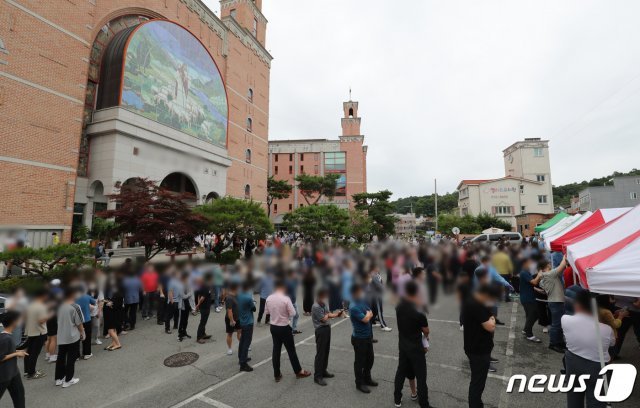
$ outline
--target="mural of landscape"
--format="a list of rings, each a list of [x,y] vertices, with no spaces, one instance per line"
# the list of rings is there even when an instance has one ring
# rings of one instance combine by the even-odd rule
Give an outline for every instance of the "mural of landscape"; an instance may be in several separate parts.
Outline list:
[[[131,38],[126,53],[124,79],[121,101],[122,106],[143,116],[222,147],[226,146],[228,111],[226,94],[221,76],[213,60],[201,43],[190,33],[179,25],[166,21],[153,21],[145,24],[136,31]]]

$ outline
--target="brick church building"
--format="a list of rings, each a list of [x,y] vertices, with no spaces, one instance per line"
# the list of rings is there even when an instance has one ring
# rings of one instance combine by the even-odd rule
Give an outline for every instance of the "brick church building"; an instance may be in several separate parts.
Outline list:
[[[137,177],[148,177],[177,192],[193,192],[195,205],[225,195],[265,202],[268,165],[269,88],[271,56],[265,48],[266,19],[262,12],[262,0],[221,0],[221,16],[217,16],[199,0],[52,0],[45,1],[7,0],[0,2],[0,170],[0,228],[25,232],[32,247],[49,245],[54,231],[66,242],[71,239],[72,228],[83,224],[90,227],[95,214],[111,205],[106,198]]]

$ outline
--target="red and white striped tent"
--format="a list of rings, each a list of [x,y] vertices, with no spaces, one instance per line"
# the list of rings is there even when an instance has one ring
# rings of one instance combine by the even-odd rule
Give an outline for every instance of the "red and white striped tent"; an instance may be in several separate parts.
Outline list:
[[[579,276],[581,285],[593,292],[625,296],[640,296],[640,205],[607,223],[569,242],[566,248],[567,259]]]
[[[552,237],[551,240],[551,251],[565,251],[565,246],[578,241],[583,235],[588,234],[615,219],[628,212],[632,208],[622,208],[600,209],[588,216],[586,212],[579,221],[575,223],[572,229],[564,231],[560,236]]]

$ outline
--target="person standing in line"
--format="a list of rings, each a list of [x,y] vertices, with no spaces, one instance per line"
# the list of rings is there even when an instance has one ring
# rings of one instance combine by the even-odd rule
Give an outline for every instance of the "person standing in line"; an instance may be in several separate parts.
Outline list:
[[[240,371],[252,372],[253,368],[247,363],[250,359],[248,355],[252,340],[254,325],[254,313],[256,309],[252,291],[253,288],[250,282],[244,282],[242,286],[242,290],[237,297],[237,302],[239,322],[241,333],[239,343],[238,354],[240,367]]]
[[[55,363],[57,359],[57,330],[58,326],[57,321],[57,310],[63,299],[63,292],[60,286],[60,279],[53,279],[50,283],[49,299],[47,304],[51,314],[46,324],[47,326],[47,339],[45,345],[45,360],[51,363]]]
[[[287,286],[284,280],[279,280],[275,285],[275,291],[266,299],[265,312],[271,315],[270,330],[273,341],[272,361],[274,372],[275,381],[280,382],[282,378],[282,374],[280,370],[280,359],[282,346],[284,345],[286,349],[293,369],[298,379],[310,376],[310,372],[302,369],[297,355],[291,326],[289,324],[290,319],[297,313],[290,299],[286,294]]]
[[[373,314],[364,296],[363,288],[357,284],[353,284],[350,291],[351,299],[349,310],[350,318],[353,330],[351,340],[355,356],[354,363],[354,367],[356,388],[363,393],[370,393],[369,385],[374,387],[379,384],[373,380],[370,373],[374,363],[373,337],[371,321]]]
[[[131,331],[135,329],[137,314],[137,309],[140,302],[140,293],[142,290],[142,286],[139,278],[135,274],[134,270],[130,270],[122,281],[124,292],[125,316],[125,330]]]
[[[549,349],[560,353],[564,353],[565,347],[561,323],[561,319],[565,312],[565,299],[564,286],[561,279],[564,270],[566,266],[566,256],[560,263],[557,268],[551,269],[550,263],[546,260],[541,260],[538,264],[538,273],[542,275],[540,285],[546,293],[548,297],[548,306],[551,313],[551,327],[549,331],[550,342]]]
[[[415,379],[417,387],[417,399],[421,408],[428,408],[432,407],[429,403],[427,381],[427,369],[425,355],[428,350],[425,346],[430,332],[426,315],[422,312],[423,306],[418,284],[414,281],[410,281],[406,284],[405,296],[397,306],[396,312],[399,336],[399,351],[398,366],[395,376],[394,401],[395,407],[402,407],[402,390],[405,378]]]
[[[227,355],[232,355],[233,353],[232,345],[233,341],[233,333],[235,333],[239,342],[241,338],[241,329],[239,323],[238,307],[237,302],[238,282],[230,282],[225,301],[225,306],[226,310],[225,317],[225,321],[226,341],[228,348]]]
[[[222,268],[217,264],[213,266],[213,280],[214,298],[214,302],[215,312],[218,313],[222,310],[222,305],[221,305],[223,289],[224,289],[224,274]]]
[[[97,283],[93,281],[88,284],[88,295],[97,300],[97,307],[91,309],[91,336],[90,336],[92,344],[97,345],[101,345],[102,343],[99,338],[102,318],[103,317],[104,297],[104,293],[98,287]]]
[[[181,274],[181,281],[182,293],[181,297],[182,301],[178,304],[179,308],[178,335],[178,341],[183,341],[185,337],[191,339],[191,337],[187,332],[189,313],[195,310],[195,306],[194,293],[190,283],[189,282],[190,276],[189,272],[186,271]]]
[[[533,327],[538,318],[538,307],[535,295],[534,287],[538,285],[542,277],[540,273],[536,274],[535,279],[531,274],[531,259],[527,258],[522,263],[519,275],[520,285],[520,301],[525,311],[526,318],[523,333],[527,340],[536,343],[541,343],[540,339],[533,335]]]
[[[298,278],[295,271],[291,270],[288,275],[288,279],[286,280],[287,288],[287,296],[290,298],[295,310],[295,315],[292,317],[291,322],[292,331],[293,335],[299,334],[303,333],[297,329],[298,322],[299,318],[299,313],[297,303]]]
[[[200,312],[200,320],[197,331],[197,343],[202,344],[212,337],[206,333],[206,325],[210,315],[212,304],[212,286],[213,278],[211,274],[206,274],[203,280],[201,277],[198,281],[199,288],[195,293],[196,305],[195,310]]]
[[[78,293],[82,293],[77,299],[76,298],[76,303],[82,311],[85,336],[81,343],[82,350],[81,353],[81,358],[85,360],[90,359],[93,355],[91,352],[92,324],[91,319],[91,311],[97,307],[97,300],[92,297],[87,293],[83,293],[78,289]]]
[[[157,325],[163,325],[167,319],[169,319],[168,295],[169,291],[169,285],[173,272],[170,268],[163,270],[159,275],[158,295],[157,312]]]
[[[388,332],[392,330],[386,323],[383,314],[383,306],[385,286],[383,279],[378,266],[374,264],[371,269],[370,273],[371,277],[370,287],[371,286],[372,303],[371,307],[374,314],[374,324],[380,327],[382,331]]]
[[[595,325],[599,324],[602,350],[606,362],[610,361],[609,348],[615,344],[615,335],[613,330],[609,325],[602,323],[597,323],[594,319],[590,296],[590,292],[585,290],[577,293],[574,303],[575,315],[562,315],[561,322],[566,341],[567,349],[565,355],[566,375],[578,377],[587,376],[586,383],[586,389],[580,393],[573,389],[567,393],[567,408],[581,408],[586,406],[590,408],[604,408],[608,404],[596,400],[594,394],[596,383],[600,378],[599,373],[601,369],[598,346],[598,335],[594,329]]]
[[[314,382],[319,385],[323,386],[327,385],[325,378],[333,378],[334,374],[327,372],[330,349],[331,337],[331,329],[330,320],[342,316],[344,312],[342,310],[332,313],[329,308],[328,301],[328,289],[322,288],[318,290],[316,301],[311,308],[311,318],[315,329],[316,353],[314,363]]]
[[[79,293],[76,288],[70,287],[65,290],[64,300],[58,310],[58,342],[59,352],[55,370],[55,385],[65,388],[69,387],[79,382],[79,378],[74,377],[75,371],[75,363],[79,356],[80,341],[85,339],[85,333],[83,324],[84,320],[81,309],[75,302]]]
[[[171,274],[167,289],[167,302],[164,315],[165,333],[170,334],[172,333],[171,328],[171,321],[173,318],[173,330],[178,330],[178,325],[180,313],[180,305],[182,301],[183,286],[178,276],[178,271],[173,271]]]
[[[468,394],[468,403],[470,408],[480,408],[484,406],[482,398],[491,362],[491,352],[494,346],[493,336],[496,326],[496,320],[492,313],[491,307],[486,306],[497,301],[499,294],[495,288],[486,284],[481,284],[478,288],[467,300],[463,307],[464,331],[464,350],[469,360],[471,375]]]
[[[273,278],[273,273],[269,267],[260,282],[260,301],[258,317],[257,321],[260,326],[265,310],[266,299],[273,293],[273,287],[274,283]],[[265,324],[269,325],[270,319],[270,315],[266,313],[265,320]]]
[[[142,316],[143,320],[150,320],[153,316],[153,307],[158,300],[158,285],[159,277],[157,272],[151,263],[147,263],[140,279],[141,281],[143,294],[142,305]]]
[[[24,360],[24,372],[27,379],[38,379],[44,377],[46,374],[36,369],[37,361],[47,337],[47,328],[46,323],[51,315],[45,303],[48,297],[48,293],[44,288],[36,292],[34,299],[31,304],[27,307],[26,314],[26,318],[25,333],[27,337],[26,349],[27,355]]]
[[[103,334],[105,331],[112,342],[104,349],[108,351],[114,351],[122,348],[119,337],[121,333],[126,334],[122,330],[123,326],[124,302],[123,292],[116,277],[112,276],[106,283],[105,288],[105,298],[103,310]]]
[[[314,291],[316,284],[316,279],[313,267],[310,265],[304,267],[304,271],[302,280],[303,292],[303,314],[306,316],[310,316],[311,314],[312,307],[314,303],[313,299],[314,297]]]
[[[13,402],[14,408],[25,408],[25,392],[18,367],[17,362],[17,358],[24,358],[28,356],[27,352],[23,350],[16,350],[16,345],[12,337],[13,332],[20,323],[21,315],[15,311],[8,311],[0,316],[0,322],[5,330],[0,333],[0,401],[7,389]]]

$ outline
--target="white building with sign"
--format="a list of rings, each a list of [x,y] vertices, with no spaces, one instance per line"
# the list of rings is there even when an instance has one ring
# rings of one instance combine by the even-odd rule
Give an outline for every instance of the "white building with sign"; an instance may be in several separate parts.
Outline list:
[[[466,179],[461,181],[457,188],[459,195],[458,206],[461,217],[468,214],[476,216],[482,213],[487,213],[505,220],[515,226],[515,215],[530,213],[550,214],[554,211],[548,141],[537,138],[532,138],[517,142],[503,151],[505,170],[505,176],[492,179]]]

